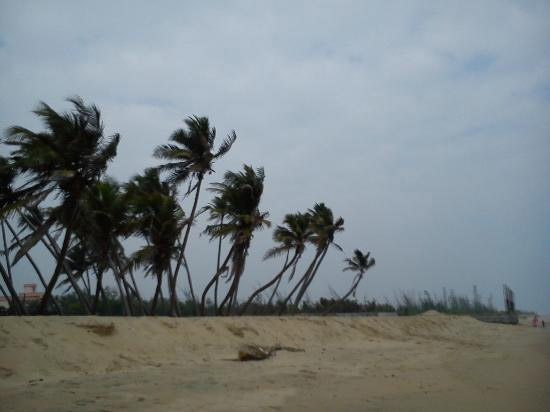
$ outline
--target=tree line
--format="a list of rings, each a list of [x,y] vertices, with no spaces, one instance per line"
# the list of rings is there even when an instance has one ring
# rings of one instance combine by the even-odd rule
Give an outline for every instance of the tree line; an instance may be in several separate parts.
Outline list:
[[[110,299],[104,285],[105,276],[110,273],[114,278],[124,315],[159,315],[159,302],[165,302],[162,288],[166,285],[168,313],[172,316],[182,315],[176,288],[184,279],[194,315],[213,313],[219,315],[244,314],[263,293],[269,292],[268,304],[278,297],[278,314],[299,306],[331,247],[341,250],[334,237],[344,230],[344,218],[336,216],[322,201],[306,211],[286,214],[281,225],[276,226],[273,232],[274,246],[265,253],[264,259],[281,258],[282,265],[277,273],[243,302],[238,302],[238,292],[255,232],[271,226],[268,212],[260,209],[265,177],[263,168],[244,165],[242,170],[225,172],[223,179],[206,189],[214,195],[208,204],[201,206],[200,201],[205,176],[214,173],[213,164],[229,152],[238,137],[232,130],[216,148],[216,130],[206,117],[191,116],[185,120],[185,127],[174,130],[167,143],[154,148],[153,155],[161,164],[144,170],[123,184],[106,175],[108,165],[116,156],[121,135],[105,136],[101,113],[96,105],[87,105],[79,96],[68,99],[72,106],[71,111],[59,113],[42,101],[33,112],[42,122],[43,130],[36,132],[21,126],[8,127],[1,141],[9,150],[9,155],[0,157],[0,220],[3,248],[0,264],[0,291],[8,301],[13,314],[28,314],[30,309],[19,297],[13,285],[13,266],[25,258],[33,268],[45,291],[39,304],[31,309],[33,314],[64,313],[53,291],[61,287],[76,296],[85,314],[97,314],[99,307]],[[203,291],[195,289],[186,254],[191,232],[197,217],[206,213],[210,223],[201,231],[217,242],[216,266]],[[342,302],[354,295],[366,271],[376,264],[370,253],[355,250],[353,256],[345,260],[345,269],[356,273],[349,289],[342,297]],[[55,259],[55,268],[50,276],[45,275],[32,257],[32,248],[40,244]],[[156,288],[151,300],[144,299],[135,280],[138,269],[156,280]],[[303,273],[299,273],[298,265],[308,245],[316,252]],[[141,238],[142,246],[128,256],[123,241],[131,237]],[[293,283],[289,293],[281,298],[278,287],[285,276]],[[193,206],[185,212],[181,202],[189,197]],[[222,255],[222,242],[227,243],[228,251]]]

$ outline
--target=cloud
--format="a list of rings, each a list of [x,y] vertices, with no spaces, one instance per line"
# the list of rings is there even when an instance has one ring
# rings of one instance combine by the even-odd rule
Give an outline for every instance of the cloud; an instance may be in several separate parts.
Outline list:
[[[118,157],[109,172],[122,180],[155,163],[150,154],[189,114],[208,115],[221,137],[234,128],[240,138],[228,156],[214,167],[219,173],[248,163],[266,168],[266,189],[262,207],[270,211],[274,224],[280,223],[285,213],[305,209],[322,200],[346,219],[346,231],[339,238],[348,256],[356,248],[371,250],[378,262],[360,291],[370,297],[393,297],[393,290],[411,288],[437,290],[444,286],[466,292],[476,283],[483,294],[498,294],[504,281],[514,288],[523,305],[548,312],[550,226],[548,205],[550,89],[549,3],[545,2],[420,3],[350,2],[213,2],[192,5],[175,2],[98,2],[86,4],[71,2],[25,2],[3,3],[0,24],[0,127],[16,124],[39,127],[29,112],[40,99],[60,109],[68,107],[61,99],[77,93],[101,106],[109,133],[120,132],[123,136]],[[278,262],[261,263],[262,254],[271,244],[269,231],[256,235],[244,280],[243,293],[275,272]],[[344,255],[331,250],[312,288],[311,295],[326,294],[328,283],[339,292],[352,280],[341,272]],[[189,261],[200,285],[206,282],[215,248],[197,234]]]

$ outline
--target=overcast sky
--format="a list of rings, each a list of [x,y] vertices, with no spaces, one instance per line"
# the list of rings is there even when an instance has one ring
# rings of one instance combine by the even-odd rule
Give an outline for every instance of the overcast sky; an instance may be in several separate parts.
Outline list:
[[[491,294],[500,306],[503,282],[515,289],[518,307],[550,314],[550,1],[336,1],[160,2],[142,1],[0,1],[0,129],[16,124],[39,130],[40,125],[30,112],[41,99],[60,111],[70,109],[64,98],[77,94],[102,109],[107,134],[121,133],[119,154],[107,173],[122,181],[156,163],[150,153],[192,114],[208,116],[221,138],[234,128],[239,138],[230,153],[215,165],[210,182],[220,180],[225,169],[237,170],[245,163],[265,167],[266,178],[261,210],[269,211],[273,225],[279,224],[285,213],[305,210],[322,201],[345,220],[345,231],[336,238],[345,253],[331,249],[309,293],[312,298],[329,294],[329,285],[342,295],[352,280],[351,272],[342,272],[344,258],[357,248],[371,251],[377,262],[360,287],[358,296],[391,300],[399,289],[441,293],[442,287],[470,295],[474,283],[484,298]],[[255,286],[273,276],[283,262],[262,263],[261,257],[272,244],[270,230],[255,235],[241,289],[243,298]],[[215,270],[216,246],[197,234],[205,227],[202,220],[194,228],[188,255],[197,290],[202,288]],[[24,261],[13,269],[20,285],[34,277]],[[37,249],[38,259],[52,271],[54,265]],[[147,280],[142,286],[150,295],[153,283]],[[200,202],[203,206],[211,195],[204,191]],[[302,271],[311,258],[309,254],[303,258]],[[140,243],[129,241],[129,253]]]

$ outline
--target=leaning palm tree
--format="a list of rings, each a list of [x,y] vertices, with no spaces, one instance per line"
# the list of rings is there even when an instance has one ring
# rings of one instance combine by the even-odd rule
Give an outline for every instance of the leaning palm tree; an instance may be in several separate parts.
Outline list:
[[[3,249],[0,253],[0,255],[4,255],[5,261],[5,266],[0,262],[0,274],[2,279],[8,290],[7,293],[2,287],[2,291],[9,304],[11,309],[18,315],[25,314],[26,310],[14,288],[13,281],[11,274],[8,247],[5,236],[4,225],[4,221],[7,217],[9,211],[8,208],[15,200],[13,185],[16,175],[16,170],[10,163],[8,159],[4,157],[0,157],[0,223],[2,227]]]
[[[211,225],[206,228],[206,233],[212,237],[229,236],[231,240],[231,247],[225,259],[203,291],[201,302],[201,314],[204,314],[207,293],[212,286],[224,272],[228,270],[228,263],[231,258],[231,268],[229,272],[228,280],[231,284],[228,292],[218,307],[218,314],[223,313],[223,308],[227,304],[226,314],[230,313],[232,305],[236,300],[240,280],[245,268],[246,258],[255,231],[260,230],[265,226],[270,226],[267,212],[260,212],[259,205],[263,191],[263,183],[265,176],[263,168],[254,169],[250,166],[244,164],[244,170],[240,172],[226,172],[223,183],[214,184],[214,187],[226,201],[228,206],[227,222],[223,224]]]
[[[178,185],[190,180],[187,195],[195,190],[195,196],[189,219],[174,272],[174,283],[172,293],[175,294],[176,283],[178,274],[183,260],[189,236],[190,230],[194,220],[199,198],[201,186],[205,174],[212,173],[213,162],[227,153],[237,138],[234,130],[227,136],[218,149],[214,152],[214,146],[216,135],[216,129],[210,127],[208,118],[193,116],[185,120],[188,130],[178,129],[172,133],[170,139],[171,143],[158,146],[154,152],[154,156],[169,162],[159,166],[159,170],[171,172],[168,176],[168,182]],[[188,280],[191,296],[196,306],[196,302],[191,277],[188,272]]]
[[[66,113],[58,113],[43,101],[34,112],[42,121],[46,131],[35,132],[23,127],[17,126],[9,127],[5,144],[15,147],[10,156],[17,170],[29,178],[23,190],[31,190],[37,199],[42,199],[54,192],[61,198],[61,202],[50,210],[50,214],[44,225],[38,229],[36,235],[16,254],[16,260],[23,256],[43,235],[54,223],[66,229],[61,248],[54,271],[38,308],[38,313],[43,313],[46,309],[52,292],[61,273],[75,224],[79,217],[82,196],[86,189],[99,180],[106,169],[108,162],[115,157],[120,137],[117,133],[109,139],[105,138],[99,109],[94,105],[87,106],[79,96],[67,100],[73,104],[73,111]],[[74,284],[73,285],[85,304],[85,309],[89,312],[89,303]]]
[[[218,221],[220,225],[223,225],[225,216],[229,213],[229,206],[226,200],[223,196],[215,196],[209,204],[202,209],[209,212],[209,220],[214,221]],[[216,272],[220,270],[221,264],[221,257],[222,241],[224,236],[218,236],[218,249],[216,267]],[[215,281],[214,292],[214,307],[217,311],[218,301],[218,286],[219,280],[217,277]]]
[[[120,258],[124,256],[124,250],[119,238],[129,235],[128,221],[129,217],[129,206],[127,200],[123,195],[120,185],[113,179],[109,178],[99,182],[88,189],[85,194],[78,233],[80,239],[98,270],[98,283],[101,283],[101,276],[110,269],[114,276],[119,291],[125,314],[129,315],[132,311],[131,302],[131,293],[135,293],[140,302],[139,291],[131,290],[124,276],[123,265]],[[97,294],[99,287],[96,287],[95,309],[97,307]]]
[[[298,290],[298,294],[294,302],[294,306],[297,307],[315,276],[328,250],[331,245],[339,250],[342,250],[340,246],[334,242],[334,238],[335,234],[344,230],[343,225],[345,220],[341,217],[335,219],[332,210],[323,203],[316,203],[313,208],[308,211],[311,217],[310,227],[313,233],[309,241],[316,246],[316,253],[310,265],[303,276],[296,284],[294,288],[287,297],[282,308],[282,312],[288,302]]]
[[[130,230],[146,240],[147,244],[130,256],[129,263],[129,269],[143,266],[146,270],[146,274],[150,274],[156,277],[157,283],[151,307],[151,314],[155,313],[162,286],[163,276],[167,273],[169,292],[175,291],[174,280],[170,261],[177,256],[179,251],[177,241],[185,223],[185,215],[175,197],[175,192],[171,186],[160,181],[158,171],[154,169],[147,169],[143,176],[135,176],[126,187],[127,197],[133,217],[130,224]],[[170,293],[171,307],[172,316],[177,316],[177,298],[175,293]]]
[[[282,268],[275,277],[254,292],[243,306],[240,312],[240,315],[244,314],[249,306],[258,295],[275,284],[278,286],[285,273],[292,267],[294,272],[297,264],[305,249],[307,242],[312,234],[310,227],[310,214],[297,213],[295,214],[287,214],[283,222],[286,226],[278,226],[274,231],[273,238],[279,245],[272,248],[265,253],[264,260],[285,254],[287,255],[285,262]],[[290,251],[294,251],[292,258],[289,261],[288,256]]]
[[[349,296],[353,294],[354,298],[358,286],[360,282],[363,278],[365,272],[375,265],[375,259],[370,257],[370,251],[364,254],[358,249],[354,251],[354,256],[351,258],[347,258],[343,261],[348,264],[342,271],[352,271],[356,273],[351,286],[349,290],[341,299],[342,301],[346,300]]]

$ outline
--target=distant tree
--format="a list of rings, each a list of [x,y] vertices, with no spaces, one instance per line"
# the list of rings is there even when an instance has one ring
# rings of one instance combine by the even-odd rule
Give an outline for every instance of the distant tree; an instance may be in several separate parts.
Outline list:
[[[365,272],[375,265],[375,259],[370,257],[370,252],[363,254],[360,250],[356,249],[352,258],[347,258],[343,261],[348,264],[342,271],[352,271],[356,273],[349,290],[340,300],[344,301],[351,295],[355,296],[356,291],[359,284],[363,278]]]
[[[222,183],[213,184],[215,188],[228,204],[228,211],[226,223],[208,226],[205,232],[213,238],[229,236],[232,244],[225,260],[207,285],[203,292],[201,302],[201,314],[204,314],[206,296],[209,290],[216,281],[228,268],[229,259],[231,259],[231,268],[228,279],[231,285],[227,294],[218,307],[218,313],[223,313],[223,307],[228,304],[226,313],[230,313],[232,305],[236,299],[240,280],[245,268],[246,259],[252,238],[256,230],[260,230],[265,226],[269,227],[270,223],[267,219],[269,213],[259,211],[259,205],[263,191],[265,174],[263,168],[254,169],[246,164],[242,172],[226,172]]]
[[[187,195],[195,190],[195,197],[184,236],[173,277],[173,283],[170,287],[172,294],[176,295],[176,284],[179,271],[183,261],[191,227],[194,221],[202,183],[205,174],[212,172],[213,163],[228,152],[238,136],[233,131],[227,136],[218,149],[214,152],[214,144],[216,136],[216,129],[210,127],[208,118],[194,116],[184,120],[188,130],[180,129],[175,130],[170,138],[171,143],[158,146],[154,152],[155,157],[169,162],[159,166],[159,170],[169,172],[168,183],[179,185],[191,178]],[[191,277],[188,272],[188,281],[191,295],[194,302],[196,301]]]
[[[295,214],[287,214],[283,222],[285,226],[277,226],[272,237],[279,245],[272,248],[265,253],[264,260],[278,256],[282,254],[287,254],[287,258],[283,267],[274,278],[252,293],[248,300],[241,308],[240,315],[244,314],[249,306],[259,294],[280,281],[288,269],[293,267],[293,273],[295,268],[305,249],[306,243],[313,234],[310,227],[310,214],[297,213]],[[292,258],[288,261],[288,252],[294,251]]]
[[[335,220],[332,210],[323,203],[317,203],[308,212],[310,216],[310,226],[313,233],[309,241],[316,247],[316,253],[311,263],[305,273],[286,298],[280,312],[284,311],[287,304],[299,288],[298,294],[294,302],[294,306],[297,307],[313,280],[328,250],[331,245],[339,250],[342,250],[340,246],[334,242],[335,234],[344,230],[344,220],[341,216]]]
[[[73,104],[73,111],[59,114],[43,101],[34,112],[42,121],[46,130],[37,133],[18,125],[8,128],[5,143],[15,148],[11,154],[11,160],[18,172],[29,177],[22,191],[26,194],[31,192],[35,199],[43,199],[51,193],[56,192],[61,199],[60,204],[50,209],[46,222],[37,229],[37,233],[20,249],[15,258],[16,261],[38,242],[49,228],[55,224],[65,228],[65,233],[55,268],[38,309],[38,313],[43,313],[46,309],[51,295],[60,275],[70,243],[72,233],[79,216],[82,196],[86,189],[99,180],[106,169],[108,162],[114,158],[120,138],[118,133],[107,140],[103,134],[103,126],[99,109],[94,105],[87,106],[79,96],[67,100]],[[75,281],[71,282],[88,312],[90,305]]]
[[[171,288],[173,284],[173,277],[171,265],[171,260],[177,256],[179,251],[177,240],[185,224],[185,214],[175,198],[175,192],[170,184],[161,182],[157,169],[147,169],[144,174],[134,177],[126,186],[126,191],[132,217],[130,224],[130,230],[145,239],[147,243],[130,257],[129,270],[138,267],[145,267],[146,273],[156,276],[157,283],[151,307],[151,314],[155,313],[162,286],[163,275],[167,273],[172,316],[177,316],[177,299]]]

